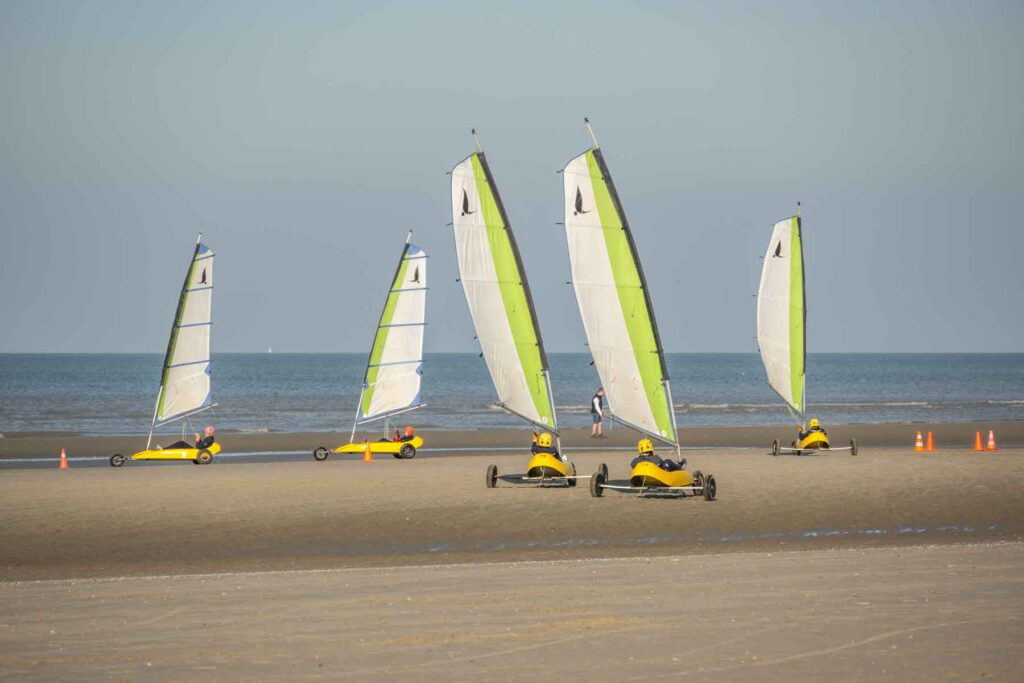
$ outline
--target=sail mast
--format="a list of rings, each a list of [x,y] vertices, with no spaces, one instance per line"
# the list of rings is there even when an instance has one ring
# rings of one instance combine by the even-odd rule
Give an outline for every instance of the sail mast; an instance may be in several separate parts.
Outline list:
[[[598,150],[599,146],[597,142],[596,137],[592,129],[592,127],[588,117],[584,117],[584,121],[586,129],[592,141],[592,145],[593,149]]]

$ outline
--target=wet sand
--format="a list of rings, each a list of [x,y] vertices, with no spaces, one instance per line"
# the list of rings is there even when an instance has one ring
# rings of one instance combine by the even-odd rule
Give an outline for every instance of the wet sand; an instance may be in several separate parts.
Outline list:
[[[827,425],[830,437],[837,446],[855,438],[861,446],[898,447],[912,445],[916,431],[933,431],[939,448],[970,448],[976,431],[995,430],[1001,446],[1024,446],[1024,421],[1003,422],[858,424],[854,425]],[[9,433],[0,438],[0,459],[27,457],[56,457],[63,447],[70,456],[109,456],[114,453],[130,454],[145,448],[147,434],[112,436],[90,436],[48,433]],[[318,446],[332,447],[349,442],[349,431],[316,433],[243,433],[221,432],[218,437],[227,452],[310,452]],[[679,427],[683,448],[722,447],[769,447],[774,438],[786,444],[795,438],[793,424],[767,426],[709,427]],[[529,427],[516,429],[449,431],[445,430],[421,431],[428,452],[450,455],[472,454],[474,448],[515,448],[529,442]],[[568,429],[563,431],[563,446],[573,449],[587,449],[595,446],[633,448],[637,439],[636,433],[624,427],[610,427],[606,424],[607,438],[600,440],[589,439],[589,429]],[[154,442],[166,445],[178,439],[180,435],[157,436]],[[356,439],[381,437],[379,432],[361,432]]]
[[[402,681],[571,680],[819,681],[824,680],[1020,680],[1024,634],[1024,543],[675,556],[661,558],[463,565],[0,583],[0,678],[23,680],[398,680]]]

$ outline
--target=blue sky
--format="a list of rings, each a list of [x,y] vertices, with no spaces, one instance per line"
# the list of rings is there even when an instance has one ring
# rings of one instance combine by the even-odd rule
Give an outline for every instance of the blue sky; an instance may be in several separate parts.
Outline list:
[[[1024,167],[1020,113],[1024,107],[1024,5],[998,2],[814,3],[280,3],[6,2],[0,12],[0,351],[162,351],[196,232],[202,230],[219,257],[213,350],[366,351],[407,229],[432,256],[427,351],[475,351],[468,311],[455,274],[447,171],[472,150],[469,128],[478,128],[525,259],[549,351],[583,351],[583,333],[568,277],[558,168],[589,144],[581,119],[590,115],[641,250],[665,346],[672,351],[754,351],[754,292],[772,223],[803,201],[811,351],[1024,351],[1022,194]]]

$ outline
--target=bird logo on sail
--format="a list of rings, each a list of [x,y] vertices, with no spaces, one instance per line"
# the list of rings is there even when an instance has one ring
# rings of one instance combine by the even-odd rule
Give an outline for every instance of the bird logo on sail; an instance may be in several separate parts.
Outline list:
[[[415,283],[420,283],[420,278],[418,266],[414,269],[414,272],[410,282]]]
[[[575,199],[575,206],[574,215],[579,215],[584,214],[589,212],[589,210],[583,210],[583,200],[581,192],[578,186]]]
[[[208,284],[207,279],[207,271],[205,268],[202,270],[201,277],[199,283],[199,284],[203,285]]]
[[[773,258],[782,258],[781,249],[782,247],[781,243],[781,239],[778,243],[773,255]]]
[[[462,212],[462,216],[470,215],[476,212],[469,209],[469,203],[468,196],[466,192],[465,188],[463,188]]]

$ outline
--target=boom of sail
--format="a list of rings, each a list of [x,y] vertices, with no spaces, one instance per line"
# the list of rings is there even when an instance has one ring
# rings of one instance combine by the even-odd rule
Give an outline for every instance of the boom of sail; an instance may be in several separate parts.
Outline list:
[[[610,411],[616,420],[671,445],[679,446],[668,375],[653,309],[642,268],[627,220],[603,156],[595,144],[593,148],[571,160],[563,169],[565,225],[573,284],[591,354],[606,394]]]
[[[210,347],[214,252],[199,240],[191,259],[180,295],[164,360],[160,386],[152,426],[156,427],[184,418],[213,406],[210,373]]]
[[[757,338],[769,385],[802,421],[806,408],[805,369],[806,359],[806,316],[804,270],[800,216],[794,216],[776,223],[765,255],[757,300]]]
[[[420,395],[427,282],[427,256],[423,250],[409,242],[411,231],[405,244],[378,324],[366,370],[355,424],[360,424],[421,407]]]
[[[515,239],[492,175],[483,152],[477,151],[453,168],[451,193],[455,243],[461,281],[484,358],[503,408],[544,429],[557,432],[556,418],[550,383],[548,364],[529,287]]]

